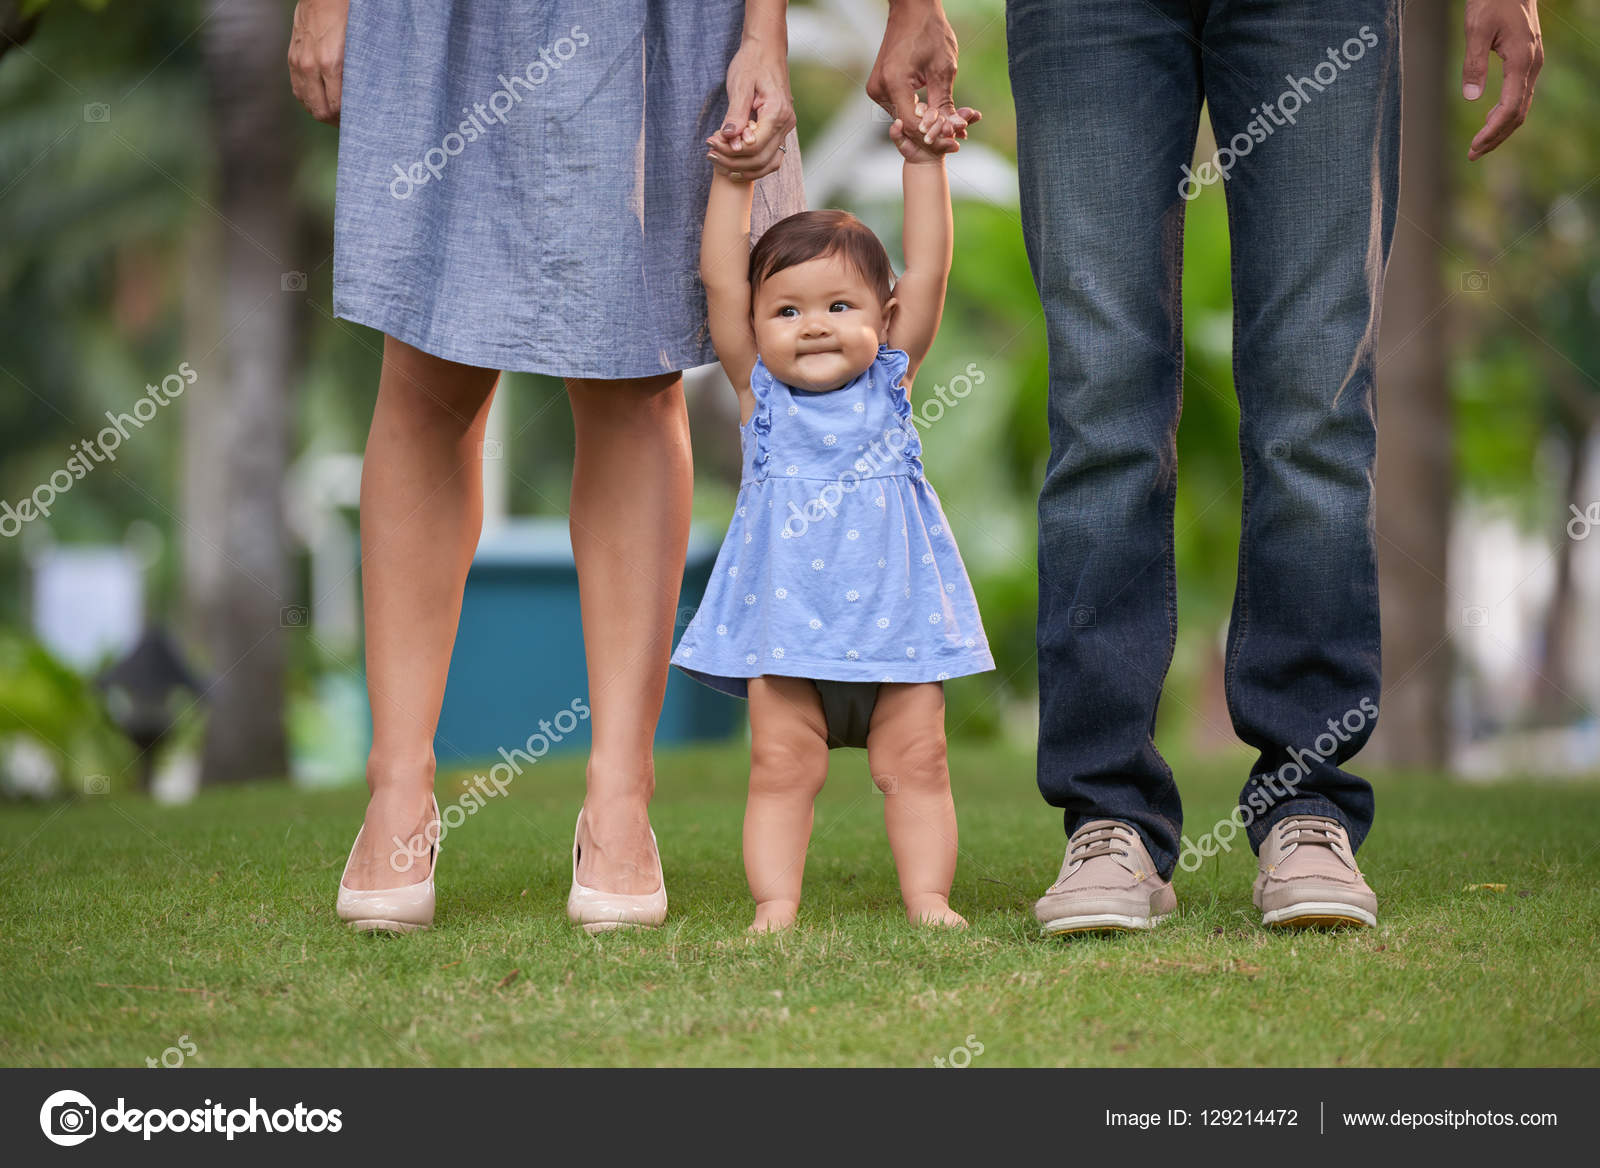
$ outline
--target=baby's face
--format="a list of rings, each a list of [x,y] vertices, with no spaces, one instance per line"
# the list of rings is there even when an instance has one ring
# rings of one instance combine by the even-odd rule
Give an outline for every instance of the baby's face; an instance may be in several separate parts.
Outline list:
[[[882,305],[861,275],[840,256],[828,255],[787,268],[765,279],[755,295],[752,311],[757,350],[770,372],[783,383],[815,393],[839,389],[870,367],[885,336],[894,300]]]

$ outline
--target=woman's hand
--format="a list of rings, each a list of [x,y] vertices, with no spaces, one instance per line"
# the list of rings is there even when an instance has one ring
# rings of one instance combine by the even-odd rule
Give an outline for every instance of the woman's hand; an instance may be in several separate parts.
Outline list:
[[[783,161],[782,146],[796,122],[788,80],[786,43],[775,37],[747,37],[729,65],[726,86],[731,101],[721,129],[707,140],[709,156],[719,172],[736,181],[752,182],[777,170]]]
[[[342,95],[342,73],[349,0],[298,0],[294,11],[288,58],[293,94],[318,121],[338,125]]]

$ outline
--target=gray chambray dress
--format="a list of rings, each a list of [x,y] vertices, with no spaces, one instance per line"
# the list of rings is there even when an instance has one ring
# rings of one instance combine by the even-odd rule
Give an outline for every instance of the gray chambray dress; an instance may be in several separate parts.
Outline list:
[[[487,368],[606,379],[650,376],[714,362],[698,268],[699,241],[711,176],[704,143],[727,111],[726,70],[741,41],[743,0],[351,0],[347,27],[335,210],[334,312],[445,359]],[[804,206],[799,147],[791,132],[781,169],[755,183],[752,236]]]

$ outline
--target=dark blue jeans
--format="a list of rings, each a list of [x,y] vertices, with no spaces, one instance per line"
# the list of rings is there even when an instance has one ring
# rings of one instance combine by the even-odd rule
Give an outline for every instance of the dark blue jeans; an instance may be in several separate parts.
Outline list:
[[[1290,812],[1337,817],[1359,847],[1374,817],[1371,785],[1343,767],[1371,735],[1381,685],[1374,509],[1376,351],[1380,298],[1398,196],[1400,69],[1398,0],[1010,0],[1006,23],[1018,127],[1021,207],[1029,258],[1048,324],[1050,457],[1039,501],[1039,787],[1049,803],[1064,809],[1066,831],[1099,816],[1126,820],[1140,831],[1163,877],[1172,875],[1182,844],[1181,803],[1172,772],[1153,744],[1157,708],[1176,640],[1174,533],[1176,438],[1182,395],[1181,257],[1185,205],[1205,185],[1223,186],[1232,246],[1234,380],[1242,415],[1243,519],[1236,592],[1226,647],[1226,699],[1236,733],[1258,753],[1234,815],[1257,850],[1272,824]],[[1220,151],[1196,166],[1193,149],[1205,101]]]

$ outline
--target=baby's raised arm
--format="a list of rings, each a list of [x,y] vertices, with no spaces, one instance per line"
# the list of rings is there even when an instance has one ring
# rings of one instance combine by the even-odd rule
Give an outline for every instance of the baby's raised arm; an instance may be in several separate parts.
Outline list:
[[[889,326],[889,346],[906,351],[910,361],[904,381],[908,391],[916,372],[934,341],[942,316],[953,249],[952,213],[943,153],[929,149],[915,132],[907,135],[898,120],[891,128],[891,136],[904,157],[903,172],[904,212],[903,234],[905,269],[894,287],[895,310]]]
[[[742,424],[753,412],[754,400],[750,388],[750,377],[757,355],[753,328],[750,320],[749,239],[753,192],[751,182],[733,180],[720,173],[713,174],[701,242],[700,274],[706,293],[711,338],[719,360],[740,398]]]

